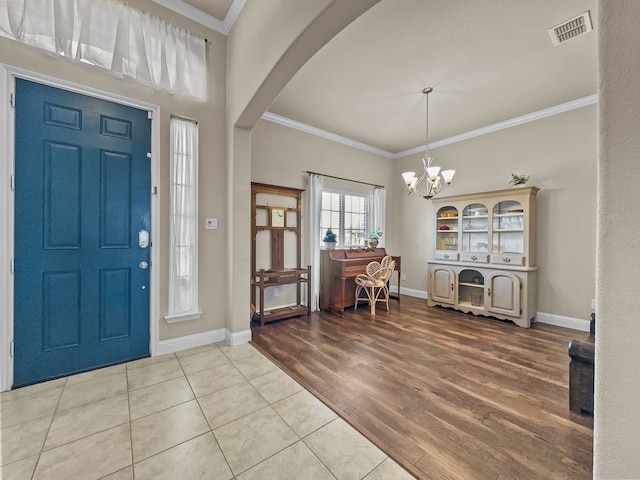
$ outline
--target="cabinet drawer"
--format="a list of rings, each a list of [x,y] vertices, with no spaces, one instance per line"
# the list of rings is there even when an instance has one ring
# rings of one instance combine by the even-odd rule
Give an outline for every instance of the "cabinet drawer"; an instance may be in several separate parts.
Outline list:
[[[512,265],[521,266],[525,264],[525,256],[523,255],[496,254],[491,256],[491,263],[493,264]]]
[[[458,252],[447,251],[445,250],[440,251],[436,250],[434,254],[434,259],[438,260],[457,261],[459,259],[459,255]]]
[[[489,257],[489,255],[480,253],[462,253],[461,256],[461,261],[467,262],[480,263],[488,263]]]

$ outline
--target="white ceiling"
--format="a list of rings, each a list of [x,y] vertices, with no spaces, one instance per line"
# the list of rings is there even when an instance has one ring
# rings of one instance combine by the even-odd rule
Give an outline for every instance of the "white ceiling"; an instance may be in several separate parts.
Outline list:
[[[344,30],[312,58],[287,85],[269,108],[272,114],[366,144],[393,155],[424,145],[425,99],[421,91],[427,85],[435,89],[429,97],[429,118],[430,138],[433,142],[594,95],[597,91],[597,0],[455,0],[382,0]],[[554,47],[546,30],[590,10],[594,31]],[[231,0],[187,0],[190,4],[215,16],[228,15]]]

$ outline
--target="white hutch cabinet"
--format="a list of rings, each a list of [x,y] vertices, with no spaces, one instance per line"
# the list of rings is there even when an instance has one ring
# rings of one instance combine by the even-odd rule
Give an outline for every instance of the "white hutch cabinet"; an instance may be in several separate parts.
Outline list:
[[[464,312],[510,320],[522,327],[529,327],[536,312],[536,290],[537,268],[535,264],[535,204],[538,187],[521,187],[496,191],[432,199],[434,210],[434,245],[433,260],[428,261],[428,305],[450,307]]]

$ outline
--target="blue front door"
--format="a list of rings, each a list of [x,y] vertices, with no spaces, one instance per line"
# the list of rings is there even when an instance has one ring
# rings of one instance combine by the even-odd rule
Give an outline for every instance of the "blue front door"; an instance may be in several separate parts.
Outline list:
[[[16,83],[15,140],[14,375],[14,387],[25,385],[149,355],[149,284],[150,242],[145,243],[150,227],[150,153],[151,122],[146,111],[19,79]]]

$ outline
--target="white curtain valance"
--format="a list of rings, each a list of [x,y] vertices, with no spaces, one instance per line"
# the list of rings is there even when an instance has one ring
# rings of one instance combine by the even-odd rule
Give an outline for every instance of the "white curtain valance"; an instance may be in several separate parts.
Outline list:
[[[187,31],[159,18],[132,8],[118,0],[0,0],[0,35],[69,58],[101,67],[119,75],[124,75],[169,91],[205,100],[207,96],[207,79],[205,41]]]

